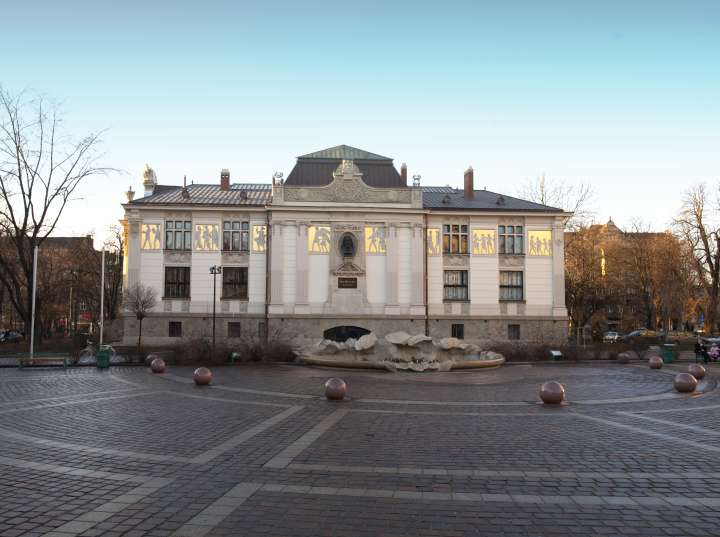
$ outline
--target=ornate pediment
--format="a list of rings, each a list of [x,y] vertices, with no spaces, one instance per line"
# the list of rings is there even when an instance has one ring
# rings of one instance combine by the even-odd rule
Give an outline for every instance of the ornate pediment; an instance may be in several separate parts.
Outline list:
[[[249,252],[222,252],[221,257],[222,265],[249,265]]]
[[[362,181],[362,174],[352,160],[344,160],[334,173],[334,179],[332,183],[323,187],[284,188],[284,201],[334,202],[344,202],[401,203],[411,203],[411,189],[387,189],[370,187]]]
[[[345,258],[343,263],[332,270],[333,275],[340,276],[359,276],[364,275],[365,271],[356,265],[352,263],[352,258]]]
[[[170,251],[166,251],[164,254],[164,264],[186,264],[191,262],[191,252],[181,251],[176,252]]]
[[[524,267],[524,256],[520,255],[515,255],[501,254],[499,257],[499,267]]]

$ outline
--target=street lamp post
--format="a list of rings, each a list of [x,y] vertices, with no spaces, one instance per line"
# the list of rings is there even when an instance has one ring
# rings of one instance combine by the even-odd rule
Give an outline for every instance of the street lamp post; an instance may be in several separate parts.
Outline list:
[[[216,310],[216,276],[221,273],[221,266],[210,266],[210,272],[213,276],[213,310],[212,333],[212,356],[214,357],[215,342]]]

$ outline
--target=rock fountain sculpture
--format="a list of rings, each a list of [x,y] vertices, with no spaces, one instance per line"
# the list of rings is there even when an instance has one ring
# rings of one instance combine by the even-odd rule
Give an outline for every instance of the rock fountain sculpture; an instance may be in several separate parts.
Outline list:
[[[391,371],[438,372],[462,369],[496,367],[504,364],[505,358],[501,355],[455,338],[445,338],[437,340],[421,334],[413,335],[401,331],[389,334],[380,340],[372,333],[340,343],[324,339],[315,344],[303,346],[294,350],[299,359],[314,365],[374,369],[385,369]]]

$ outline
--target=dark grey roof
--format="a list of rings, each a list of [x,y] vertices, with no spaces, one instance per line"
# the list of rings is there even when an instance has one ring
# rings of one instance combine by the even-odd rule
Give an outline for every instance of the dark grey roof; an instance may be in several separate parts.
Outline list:
[[[164,193],[170,191],[178,189],[181,189],[182,187],[174,185],[156,185],[153,190],[153,195],[156,195]]]
[[[133,204],[146,204],[209,205],[248,205],[263,206],[270,203],[272,198],[272,186],[268,184],[233,184],[230,190],[221,190],[219,184],[206,185],[198,184],[187,185],[189,196],[186,200],[182,195],[182,187],[165,190],[147,197],[141,197],[128,203]],[[243,192],[247,197],[243,199]]]
[[[517,210],[562,212],[562,209],[548,206],[484,190],[474,190],[474,199],[465,198],[463,190],[446,187],[422,187],[424,207],[434,209],[457,210],[496,210],[500,211]],[[450,198],[450,203],[442,203],[446,196]]]
[[[285,186],[304,186],[317,187],[329,185],[334,179],[333,174],[341,164],[342,160],[318,160],[316,161],[298,161],[285,182]],[[400,175],[389,160],[384,163],[354,160],[355,164],[363,174],[362,179],[367,185],[376,188],[406,188],[407,186]]]
[[[341,160],[346,159],[359,160],[388,161],[392,162],[392,159],[349,146],[345,145],[342,145],[319,151],[298,157],[298,160],[303,159],[316,159]]]

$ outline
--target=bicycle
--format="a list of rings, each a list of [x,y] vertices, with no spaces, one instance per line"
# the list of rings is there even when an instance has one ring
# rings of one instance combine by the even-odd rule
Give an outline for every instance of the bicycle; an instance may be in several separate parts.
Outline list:
[[[90,363],[96,359],[97,350],[91,341],[87,339],[87,347],[80,352],[78,357],[79,363]],[[116,352],[114,348],[109,345],[102,345],[100,348],[101,351],[108,351],[110,354],[110,361],[112,362],[116,356]]]

